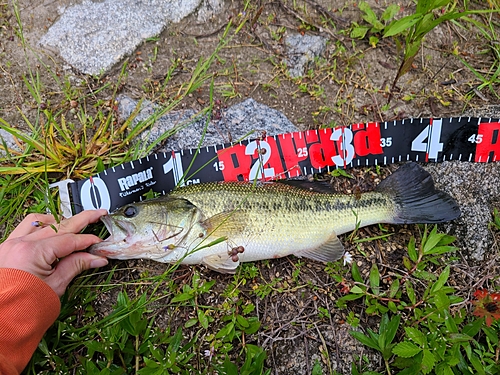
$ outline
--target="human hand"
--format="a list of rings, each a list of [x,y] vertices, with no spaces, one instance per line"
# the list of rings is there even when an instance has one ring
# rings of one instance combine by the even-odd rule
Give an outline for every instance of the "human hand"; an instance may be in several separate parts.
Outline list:
[[[58,224],[52,215],[38,214],[29,214],[12,232],[5,242],[0,245],[0,268],[11,268],[26,271],[42,279],[61,297],[64,293],[65,289],[74,277],[85,270],[105,266],[108,262],[106,258],[79,251],[101,241],[96,235],[78,233],[86,226],[96,221],[102,216],[106,214],[106,210],[88,210],[80,213],[68,219],[63,220]]]

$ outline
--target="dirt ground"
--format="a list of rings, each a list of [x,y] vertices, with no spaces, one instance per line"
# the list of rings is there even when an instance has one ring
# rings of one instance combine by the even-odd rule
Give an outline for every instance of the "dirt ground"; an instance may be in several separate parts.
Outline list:
[[[402,53],[394,38],[381,38],[374,48],[365,40],[352,40],[348,33],[353,22],[363,23],[356,1],[256,1],[244,12],[244,1],[226,1],[224,12],[206,24],[197,24],[195,15],[171,26],[158,37],[143,43],[133,55],[101,77],[89,77],[78,73],[62,61],[52,52],[38,50],[37,41],[58,16],[47,1],[20,1],[20,14],[26,43],[35,50],[41,60],[30,50],[23,49],[11,3],[0,3],[0,117],[13,126],[26,127],[21,113],[33,122],[41,106],[51,106],[76,118],[73,100],[93,113],[96,102],[110,100],[113,94],[126,94],[137,99],[146,98],[160,104],[171,101],[200,58],[206,58],[214,51],[229,20],[238,20],[250,13],[249,21],[219,54],[211,71],[215,73],[215,99],[226,107],[249,97],[281,111],[301,129],[347,125],[354,123],[415,117],[451,117],[498,102],[489,88],[477,89],[480,81],[461,59],[485,75],[494,59],[489,42],[470,24],[445,23],[429,33],[410,71],[397,82],[391,102],[386,106],[391,85],[401,62]],[[364,315],[362,307],[354,304],[344,311],[336,309],[335,302],[341,295],[339,286],[320,263],[304,260],[297,280],[292,282],[297,260],[287,258],[257,264],[263,279],[269,281],[280,278],[275,291],[261,299],[250,293],[252,286],[247,284],[249,298],[257,307],[257,314],[264,327],[255,338],[256,343],[268,351],[267,364],[274,375],[291,374],[310,374],[315,358],[321,362],[325,373],[335,370],[342,374],[350,373],[351,363],[365,356],[369,369],[382,369],[381,358],[369,351],[348,334],[347,314],[352,311],[358,314],[363,326],[369,325],[372,318]],[[373,262],[378,262],[383,274],[390,274],[390,264],[401,264],[405,246],[411,234],[416,232],[416,226],[388,227],[394,234],[389,241],[372,241],[357,247],[344,236],[343,241],[365,275]],[[309,72],[302,78],[290,79],[283,63],[286,55],[286,37],[296,33],[319,35],[329,39],[323,55],[309,66]],[[340,179],[333,183],[338,190],[369,190],[377,183],[370,171],[357,170],[352,172],[356,179]],[[203,109],[209,101],[209,83],[182,100],[178,108]],[[231,278],[200,268],[205,278],[217,280],[218,287],[207,297],[207,303],[216,303],[217,293],[231,282]],[[37,103],[23,77],[29,74],[28,65],[39,75],[41,103]],[[123,262],[123,268],[147,269],[153,273],[162,273],[163,265],[146,260]],[[102,297],[95,310],[105,313],[116,300],[110,293]],[[372,9],[379,15],[392,1],[369,0]],[[360,236],[369,237],[382,234],[377,226],[360,230]],[[401,15],[410,14],[416,6],[410,1],[401,2]],[[483,276],[484,268],[463,264],[467,271]],[[166,312],[157,319],[158,324],[169,324],[172,317]],[[317,314],[319,305],[331,312],[329,316]],[[166,75],[175,63],[171,80],[164,86]],[[115,282],[133,277],[117,272]],[[498,241],[492,244],[491,258],[498,253]],[[473,281],[462,281],[464,290],[470,287]],[[484,6],[483,1],[470,4],[476,8]],[[71,1],[59,1],[58,6],[68,6]],[[47,64],[55,75],[49,74],[42,64]],[[396,168],[391,166],[382,168],[382,173]],[[488,263],[489,271],[493,272],[496,265]],[[108,83],[109,87],[101,91],[96,90]],[[120,75],[126,61],[125,76]],[[187,267],[177,272],[190,273]],[[492,87],[499,91],[498,83]]]

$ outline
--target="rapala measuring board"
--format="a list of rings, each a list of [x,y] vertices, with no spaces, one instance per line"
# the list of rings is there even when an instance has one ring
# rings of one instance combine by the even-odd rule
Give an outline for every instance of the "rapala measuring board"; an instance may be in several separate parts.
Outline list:
[[[83,210],[102,208],[112,211],[123,205],[144,199],[143,195],[150,190],[164,194],[178,186],[213,181],[247,181],[291,178],[349,167],[383,165],[391,163],[411,161],[422,162],[439,162],[447,160],[455,160],[473,162],[491,162],[500,160],[500,123],[498,119],[460,117],[439,119],[411,119],[389,122],[375,122],[341,127],[281,134],[273,136],[262,135],[259,139],[247,140],[232,144],[226,144],[166,153],[153,154],[106,170],[88,179],[79,181],[66,180],[55,184],[59,187],[64,217]]]

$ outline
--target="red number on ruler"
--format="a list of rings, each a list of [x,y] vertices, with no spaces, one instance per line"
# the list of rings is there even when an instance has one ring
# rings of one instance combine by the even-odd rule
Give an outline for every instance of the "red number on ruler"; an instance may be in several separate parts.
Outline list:
[[[222,149],[218,151],[218,161],[224,165],[224,169],[221,170],[225,181],[248,180],[248,175],[249,175],[252,162],[252,157],[245,154],[246,145],[236,144],[229,148]]]
[[[288,133],[279,135],[278,140],[283,153],[286,168],[288,172],[290,177],[296,177],[301,175],[301,171],[299,165],[300,161],[306,160],[309,154],[306,143],[304,133],[300,132],[296,132],[292,133]]]
[[[337,155],[334,144],[333,145],[331,139],[332,133],[332,129],[323,129],[316,131],[310,131],[306,132],[306,140],[308,144],[312,144],[309,147],[309,157],[313,168],[318,169],[326,168],[328,166],[334,166],[333,157]]]
[[[273,137],[268,137],[261,141],[253,141],[245,145],[235,145],[230,148],[218,151],[219,162],[223,163],[225,169],[221,169],[225,181],[229,181],[242,180],[247,181],[255,179],[271,179],[276,176],[280,175],[284,172],[276,142]]]
[[[374,123],[360,124],[356,124],[351,127],[354,133],[354,146],[355,152],[357,156],[366,156],[370,154],[374,155],[383,153],[383,149],[381,143],[381,135],[379,123]],[[391,144],[387,142],[383,143],[389,148]]]
[[[482,139],[476,144],[475,162],[481,162],[496,161],[500,160],[500,125],[499,121],[494,123],[481,123],[478,128],[478,134],[476,138]]]

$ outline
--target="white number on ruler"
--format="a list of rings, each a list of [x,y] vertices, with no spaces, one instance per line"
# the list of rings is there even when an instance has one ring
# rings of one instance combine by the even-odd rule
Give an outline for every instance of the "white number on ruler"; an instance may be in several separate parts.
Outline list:
[[[330,138],[333,142],[341,141],[340,146],[341,152],[337,155],[332,157],[332,161],[338,166],[351,163],[354,157],[355,152],[354,148],[352,144],[353,138],[353,132],[348,128],[344,128],[343,132],[341,128],[337,128],[332,134]],[[345,158],[343,157],[345,153]]]
[[[174,179],[174,183],[177,187],[177,185],[182,178],[184,174],[181,157],[180,153],[175,153],[173,156],[172,154],[170,158],[164,165],[163,163],[163,168],[164,174],[168,174],[171,170],[172,171]],[[180,186],[184,186],[185,184],[183,181],[180,185]]]
[[[272,152],[271,147],[268,142],[262,141],[258,142],[256,141],[252,141],[246,146],[245,151],[245,155],[254,155],[255,151],[258,150],[262,156],[262,162],[260,157],[254,163],[251,168],[249,176],[249,180],[259,179],[263,177],[266,178],[270,178],[275,176],[274,168],[262,168],[269,160]]]
[[[95,177],[86,181],[85,181],[80,190],[80,196],[82,204],[84,210],[105,209],[109,210],[111,207],[111,201],[110,197],[109,192],[105,183],[101,178]]]
[[[307,147],[305,147],[297,149],[297,156],[300,157],[307,157],[308,155],[308,151]]]
[[[468,139],[469,142],[478,144],[482,142],[483,134],[473,134]]]
[[[443,149],[443,143],[440,142],[441,131],[442,127],[442,120],[433,120],[432,125],[428,125],[412,142],[411,146],[411,150],[414,151],[427,152],[429,159],[437,159],[438,155]]]
[[[218,161],[213,164],[213,166],[216,172],[221,171],[223,171],[225,167],[224,165],[224,161]]]
[[[380,146],[384,148],[385,147],[391,147],[392,145],[392,137],[388,137],[386,138],[381,138],[380,141]]]

